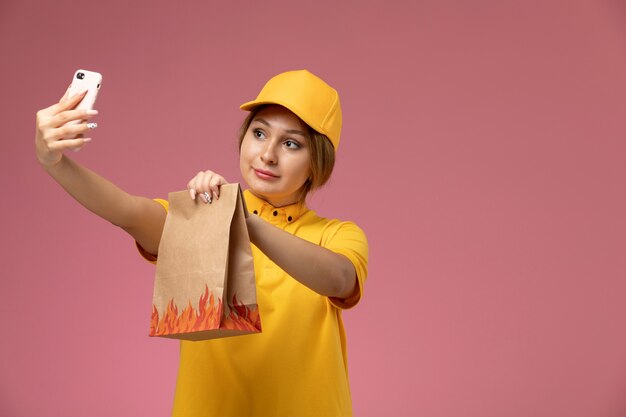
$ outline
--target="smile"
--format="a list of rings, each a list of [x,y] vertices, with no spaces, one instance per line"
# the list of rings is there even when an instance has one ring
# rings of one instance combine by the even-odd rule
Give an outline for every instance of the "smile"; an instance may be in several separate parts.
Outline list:
[[[280,177],[276,175],[269,171],[258,169],[253,168],[254,171],[257,177],[258,177],[265,180],[275,180],[279,178]]]

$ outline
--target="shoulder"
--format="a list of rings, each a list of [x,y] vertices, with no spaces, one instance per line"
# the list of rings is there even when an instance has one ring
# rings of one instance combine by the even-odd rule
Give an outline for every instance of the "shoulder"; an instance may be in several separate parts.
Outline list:
[[[318,216],[313,210],[310,210],[303,216],[301,228],[305,234],[314,235],[316,243],[324,247],[331,249],[341,247],[352,247],[362,253],[367,257],[368,246],[366,234],[355,222],[351,221],[335,219],[331,219]]]

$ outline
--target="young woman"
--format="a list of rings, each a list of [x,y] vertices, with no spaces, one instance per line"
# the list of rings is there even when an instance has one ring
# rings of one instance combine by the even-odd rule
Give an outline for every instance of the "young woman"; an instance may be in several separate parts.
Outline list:
[[[196,342],[182,341],[173,416],[352,416],[347,368],[346,339],[341,316],[342,310],[354,306],[360,300],[367,273],[368,246],[364,233],[354,223],[322,218],[305,206],[306,193],[323,185],[330,178],[341,131],[341,110],[337,91],[307,70],[282,73],[268,81],[255,100],[240,106],[250,112],[242,126],[239,141],[241,174],[249,188],[243,193],[250,215],[246,220],[254,257],[258,302],[264,330],[259,334]],[[131,195],[64,155],[67,149],[80,149],[89,142],[89,138],[68,139],[88,132],[94,125],[88,123],[98,112],[74,109],[83,95],[67,97],[67,93],[59,102],[37,113],[36,154],[41,165],[68,193],[89,210],[125,230],[135,239],[142,255],[149,260],[158,262],[158,249],[167,210],[167,202]],[[227,183],[225,178],[213,171],[202,171],[187,183],[190,196],[209,204],[219,197],[220,186]],[[65,124],[73,120],[82,120],[79,124]]]

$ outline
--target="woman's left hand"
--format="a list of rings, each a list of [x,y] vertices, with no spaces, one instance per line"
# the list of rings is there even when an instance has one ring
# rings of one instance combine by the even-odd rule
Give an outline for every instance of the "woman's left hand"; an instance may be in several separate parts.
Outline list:
[[[208,170],[199,172],[188,182],[187,189],[189,190],[190,196],[194,201],[197,195],[206,203],[210,203],[214,198],[219,200],[219,187],[224,184],[228,183],[224,177],[212,171]]]

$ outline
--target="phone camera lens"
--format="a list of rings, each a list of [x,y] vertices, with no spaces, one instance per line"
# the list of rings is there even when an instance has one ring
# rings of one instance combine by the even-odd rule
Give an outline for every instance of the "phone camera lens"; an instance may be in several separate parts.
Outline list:
[[[78,73],[77,73],[76,77],[79,79],[84,79],[85,75],[84,73],[80,72]]]

